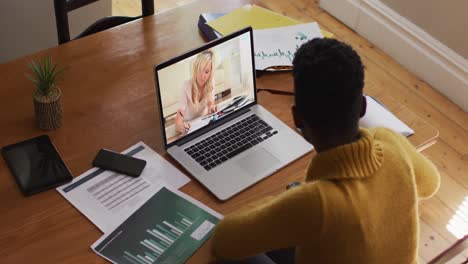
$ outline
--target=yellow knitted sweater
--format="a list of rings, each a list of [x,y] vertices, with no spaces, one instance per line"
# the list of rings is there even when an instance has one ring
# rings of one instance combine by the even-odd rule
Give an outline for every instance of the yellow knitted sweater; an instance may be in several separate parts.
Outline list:
[[[431,162],[422,155],[402,136],[388,129],[378,128],[369,130],[365,129],[360,130],[361,137],[358,141],[320,153],[313,158],[308,169],[305,181],[301,186],[289,190],[261,206],[226,216],[217,227],[213,237],[213,249],[215,256],[224,259],[238,259],[275,249],[296,247],[296,263],[393,263],[398,264],[417,263],[418,228],[418,199],[432,196],[438,188],[440,180],[439,174]]]

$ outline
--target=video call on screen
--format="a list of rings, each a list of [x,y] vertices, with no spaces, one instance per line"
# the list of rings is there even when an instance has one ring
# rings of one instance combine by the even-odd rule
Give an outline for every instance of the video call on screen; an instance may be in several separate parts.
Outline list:
[[[234,112],[254,100],[253,68],[250,33],[248,32],[236,37],[162,69],[158,70],[158,78],[167,145]]]

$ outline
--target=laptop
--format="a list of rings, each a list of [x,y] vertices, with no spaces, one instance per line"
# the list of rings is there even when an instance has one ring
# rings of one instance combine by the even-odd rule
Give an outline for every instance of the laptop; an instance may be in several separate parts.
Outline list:
[[[298,134],[264,108],[258,104],[255,77],[253,38],[252,28],[249,27],[216,40],[155,66],[154,70],[156,86],[160,109],[162,133],[165,150],[203,185],[219,199],[224,201],[277,171],[288,164],[311,151],[313,147]],[[212,54],[211,67],[208,59],[203,64],[196,61],[204,61],[197,58],[208,53]],[[198,94],[204,93],[206,97],[194,97],[194,86],[205,87]],[[203,70],[194,74],[196,62]],[[197,111],[192,111],[197,103]],[[208,74],[202,79],[203,72]],[[206,76],[212,76],[210,81]]]

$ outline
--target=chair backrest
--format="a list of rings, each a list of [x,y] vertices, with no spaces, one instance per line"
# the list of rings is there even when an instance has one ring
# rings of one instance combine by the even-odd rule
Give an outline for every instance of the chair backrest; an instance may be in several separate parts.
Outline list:
[[[98,1],[99,0],[54,0],[54,7],[55,11],[58,39],[59,45],[70,41],[69,25],[68,20],[68,12]],[[135,17],[114,16],[103,18],[99,20],[90,26],[75,38],[76,39],[102,31],[124,23],[150,15],[154,15],[154,0],[141,0],[142,10],[142,15]]]

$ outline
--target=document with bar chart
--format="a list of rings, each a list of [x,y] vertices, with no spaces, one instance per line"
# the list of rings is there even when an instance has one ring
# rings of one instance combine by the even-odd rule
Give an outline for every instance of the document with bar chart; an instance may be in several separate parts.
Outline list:
[[[164,183],[176,189],[181,187],[190,181],[190,179],[156,152],[141,141],[123,152],[126,155],[145,160],[147,164],[141,175],[137,178],[97,168],[93,168],[79,176],[74,178],[72,182],[56,188],[60,194],[71,203],[102,231],[107,234],[112,231],[155,194]]]
[[[222,216],[189,196],[176,190],[164,186],[160,190],[125,221],[112,232],[103,236],[91,246],[96,253],[114,263],[146,264],[159,263],[171,264],[184,263],[210,236]]]

